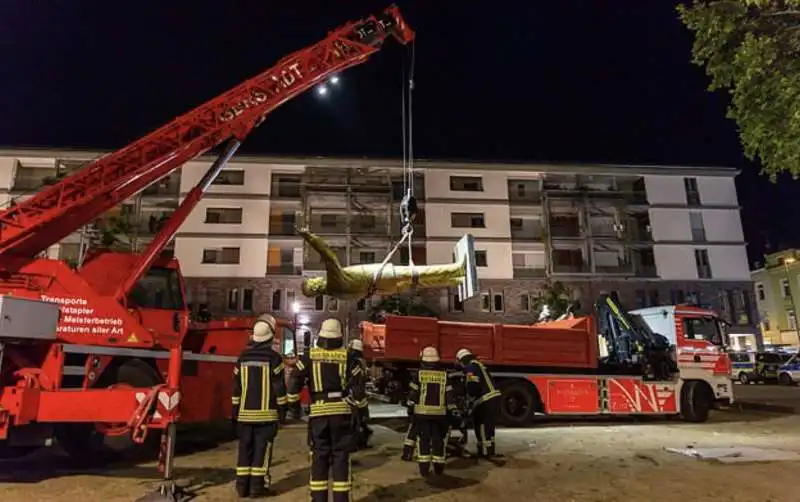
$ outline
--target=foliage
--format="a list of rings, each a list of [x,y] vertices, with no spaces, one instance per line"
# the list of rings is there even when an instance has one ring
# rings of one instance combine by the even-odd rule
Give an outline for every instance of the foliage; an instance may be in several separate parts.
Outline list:
[[[369,320],[373,322],[380,323],[384,322],[387,315],[409,316],[432,317],[437,317],[438,315],[434,310],[424,303],[422,298],[419,296],[394,295],[389,297],[384,297],[378,302],[372,305],[369,311],[368,316]]]
[[[107,219],[98,225],[98,231],[91,245],[105,249],[115,249],[119,250],[132,251],[131,246],[135,232],[135,228],[133,224],[123,218],[115,216]]]
[[[546,314],[549,319],[556,319],[567,312],[570,308],[574,310],[577,306],[577,302],[573,298],[573,290],[559,281],[551,283],[546,283],[539,292],[539,295],[532,300],[531,309],[535,323],[541,319],[543,311],[547,308]]]
[[[695,0],[691,6],[683,5],[678,6],[681,21],[694,33],[695,38],[692,50],[693,62],[702,67],[711,78],[710,91],[724,89],[730,91],[731,99],[728,116],[737,123],[745,155],[751,160],[760,159],[762,170],[774,182],[778,173],[787,172],[796,178],[800,173],[800,0]]]

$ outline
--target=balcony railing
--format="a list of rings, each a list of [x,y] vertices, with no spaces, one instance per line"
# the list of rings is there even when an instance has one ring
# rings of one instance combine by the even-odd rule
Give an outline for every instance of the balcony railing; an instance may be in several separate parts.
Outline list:
[[[640,265],[635,267],[635,274],[637,277],[641,277],[654,278],[658,276],[656,266],[651,266]]]
[[[285,223],[278,225],[269,225],[269,235],[278,236],[293,236],[297,235],[294,222],[290,223]]]
[[[527,192],[509,191],[509,202],[514,203],[537,204],[542,202],[542,193],[538,191],[534,192]]]
[[[546,269],[542,267],[514,267],[513,271],[513,275],[515,279],[542,278],[546,276]]]
[[[292,275],[294,276],[302,274],[302,267],[291,264],[282,264],[280,265],[268,265],[267,270],[267,275]]]
[[[552,272],[555,274],[566,274],[587,273],[591,272],[590,267],[586,264],[558,264],[554,263],[552,266]]]

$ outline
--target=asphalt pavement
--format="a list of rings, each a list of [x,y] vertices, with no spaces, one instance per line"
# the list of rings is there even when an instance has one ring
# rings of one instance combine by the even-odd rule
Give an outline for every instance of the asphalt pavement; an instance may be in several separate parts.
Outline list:
[[[771,384],[749,384],[745,385],[736,383],[734,386],[734,395],[736,403],[743,408],[750,409],[768,411],[774,411],[784,413],[796,413],[800,414],[800,387],[794,386],[782,386]]]

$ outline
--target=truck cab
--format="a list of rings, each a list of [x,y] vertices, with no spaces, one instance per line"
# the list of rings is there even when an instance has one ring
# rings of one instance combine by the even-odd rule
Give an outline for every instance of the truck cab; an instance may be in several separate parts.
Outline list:
[[[733,394],[731,382],[732,374],[732,365],[727,353],[728,341],[727,324],[711,310],[690,305],[673,305],[644,308],[630,312],[644,321],[652,331],[665,337],[674,348],[681,380],[701,380],[707,382],[713,391],[716,400],[733,402]]]

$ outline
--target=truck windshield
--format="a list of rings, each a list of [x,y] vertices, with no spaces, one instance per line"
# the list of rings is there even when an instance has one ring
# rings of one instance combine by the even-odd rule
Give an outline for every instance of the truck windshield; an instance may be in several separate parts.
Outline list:
[[[704,340],[718,346],[724,345],[724,333],[719,321],[715,318],[710,316],[704,317],[688,317],[683,319],[684,337],[689,340]]]
[[[153,267],[136,284],[129,295],[128,300],[129,305],[144,309],[185,310],[185,305],[181,289],[180,278],[176,269],[160,267]]]

